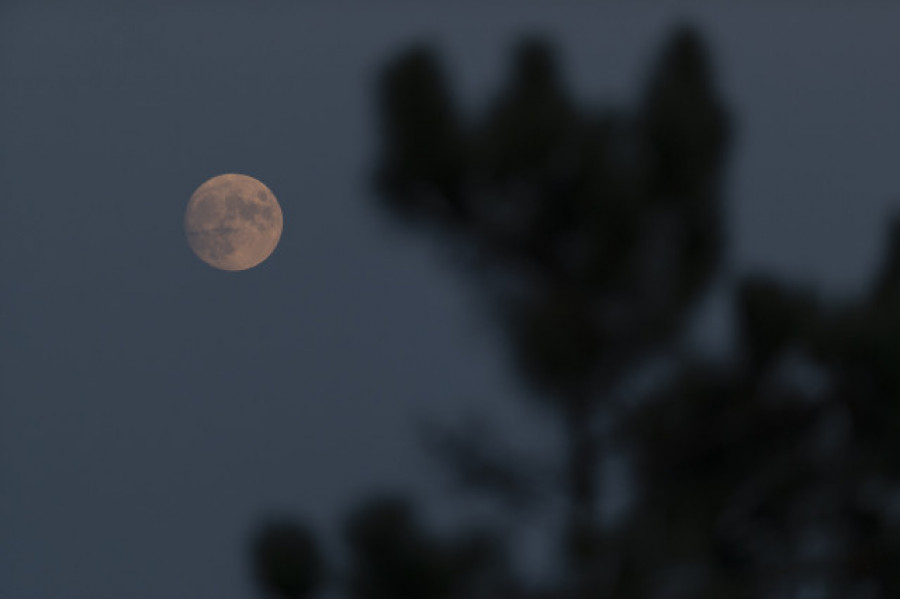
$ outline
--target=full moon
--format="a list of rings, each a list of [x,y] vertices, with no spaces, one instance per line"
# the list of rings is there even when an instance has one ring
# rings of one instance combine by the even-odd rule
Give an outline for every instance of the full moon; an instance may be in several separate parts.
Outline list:
[[[210,266],[227,271],[242,271],[258,265],[271,255],[280,240],[283,224],[282,211],[274,195],[263,183],[252,177],[239,174],[224,174],[209,179],[197,188],[189,200],[185,215],[184,225],[188,243],[195,254]]]

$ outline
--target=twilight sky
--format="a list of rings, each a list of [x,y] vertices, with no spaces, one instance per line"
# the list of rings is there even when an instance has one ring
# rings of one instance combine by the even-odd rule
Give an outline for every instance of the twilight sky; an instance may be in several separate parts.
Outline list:
[[[900,7],[812,8],[812,4],[718,9],[709,4],[620,7],[588,3],[479,6],[405,2],[385,5],[271,1],[122,6],[116,3],[6,2],[0,9],[0,256],[4,285],[0,300],[0,597],[14,599],[246,599],[256,596],[246,577],[243,543],[256,520],[272,510],[307,516],[325,534],[365,490],[401,486],[426,494],[436,492],[411,426],[417,416],[458,413],[473,405],[508,419],[508,434],[540,442],[539,414],[519,411],[522,392],[479,314],[476,291],[442,265],[433,245],[395,229],[378,211],[366,179],[376,146],[372,84],[379,65],[405,44],[425,38],[440,48],[465,106],[476,108],[500,85],[511,44],[523,32],[544,32],[558,43],[569,83],[583,103],[627,105],[635,98],[668,28],[680,17],[701,25],[712,46],[722,88],[740,128],[730,171],[729,219],[733,234],[728,274],[697,325],[697,342],[713,350],[727,345],[727,283],[735,274],[761,268],[815,284],[833,295],[855,294],[878,265],[886,215],[900,207]],[[195,187],[224,171],[253,175],[269,186],[283,205],[285,227],[280,246],[264,265],[241,274],[212,270],[190,252],[182,228],[183,211]]]

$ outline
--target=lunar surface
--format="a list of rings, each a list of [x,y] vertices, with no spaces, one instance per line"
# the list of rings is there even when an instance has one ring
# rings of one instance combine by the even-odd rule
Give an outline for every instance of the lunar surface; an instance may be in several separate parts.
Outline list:
[[[216,268],[229,271],[242,271],[258,265],[271,255],[280,240],[283,224],[282,211],[273,193],[262,183],[254,178],[238,174],[224,174],[208,180],[199,187],[190,198],[185,215],[185,229],[189,245],[197,256],[206,263]]]

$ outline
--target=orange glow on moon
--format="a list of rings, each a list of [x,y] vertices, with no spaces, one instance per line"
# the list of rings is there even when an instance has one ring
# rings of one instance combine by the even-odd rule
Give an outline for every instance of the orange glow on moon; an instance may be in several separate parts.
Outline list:
[[[210,179],[197,188],[189,200],[184,219],[184,225],[188,243],[196,255],[210,266],[227,271],[241,271],[257,266],[271,255],[280,240],[283,226],[283,217],[281,209],[273,193],[262,183],[253,177],[237,174],[223,174]]]

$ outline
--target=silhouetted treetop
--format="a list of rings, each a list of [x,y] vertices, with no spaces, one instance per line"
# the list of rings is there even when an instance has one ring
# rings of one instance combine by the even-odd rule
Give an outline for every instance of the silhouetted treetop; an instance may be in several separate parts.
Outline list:
[[[387,68],[381,93],[385,142],[378,169],[383,199],[389,206],[433,224],[459,246],[488,286],[523,373],[551,395],[572,398],[617,380],[644,352],[668,336],[712,275],[721,253],[721,226],[718,193],[729,129],[727,117],[708,77],[706,51],[698,35],[683,29],[664,49],[641,111],[631,116],[604,111],[594,114],[579,108],[562,86],[553,47],[543,39],[527,39],[517,48],[511,79],[482,118],[465,127],[457,117],[436,62],[428,51],[415,47]]]
[[[426,47],[419,46],[410,50],[386,68],[381,83],[381,109],[385,116],[382,120],[388,147],[388,162],[381,171],[378,182],[381,189],[385,190],[401,213],[415,214],[418,207],[411,201],[425,194],[439,196],[445,208],[453,203],[463,171],[464,136],[459,119],[434,53]]]

